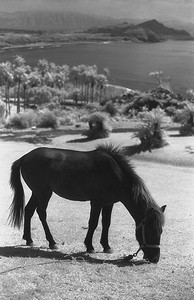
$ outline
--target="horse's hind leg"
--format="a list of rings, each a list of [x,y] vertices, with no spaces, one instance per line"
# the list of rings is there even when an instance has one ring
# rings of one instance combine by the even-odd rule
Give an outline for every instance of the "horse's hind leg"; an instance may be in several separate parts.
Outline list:
[[[89,228],[85,239],[84,242],[85,245],[88,253],[92,253],[94,252],[94,248],[92,244],[92,240],[94,232],[98,224],[99,216],[101,211],[101,207],[98,203],[91,201],[91,207],[89,223]]]
[[[48,192],[43,196],[39,196],[39,199],[37,207],[37,212],[39,216],[39,218],[43,226],[45,233],[46,239],[48,240],[50,249],[57,249],[57,246],[55,241],[54,240],[49,228],[46,220],[47,216],[46,210],[48,205],[48,202],[52,194],[52,192]]]
[[[113,204],[109,205],[107,205],[102,208],[102,232],[100,242],[104,249],[104,252],[107,253],[111,253],[112,251],[110,245],[109,247],[108,238],[108,234],[111,221],[111,215],[113,207]]]
[[[23,239],[26,240],[26,245],[31,246],[33,246],[33,241],[31,237],[31,219],[37,206],[37,202],[35,197],[32,193],[32,195],[28,203],[25,208],[24,224],[24,228]]]

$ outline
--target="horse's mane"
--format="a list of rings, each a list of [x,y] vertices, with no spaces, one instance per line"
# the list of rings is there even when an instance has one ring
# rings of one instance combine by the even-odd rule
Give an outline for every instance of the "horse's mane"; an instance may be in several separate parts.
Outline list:
[[[141,201],[143,203],[141,204],[145,206],[145,215],[151,208],[155,213],[156,221],[159,227],[162,227],[164,224],[164,215],[161,210],[157,203],[154,200],[149,191],[146,187],[141,177],[136,173],[132,164],[127,157],[126,152],[124,149],[118,146],[114,146],[113,144],[103,144],[97,146],[96,150],[99,150],[104,152],[110,155],[116,162],[119,166],[124,176],[124,178],[126,186],[129,185],[129,180],[132,185],[133,192],[134,196],[134,199],[137,203]]]

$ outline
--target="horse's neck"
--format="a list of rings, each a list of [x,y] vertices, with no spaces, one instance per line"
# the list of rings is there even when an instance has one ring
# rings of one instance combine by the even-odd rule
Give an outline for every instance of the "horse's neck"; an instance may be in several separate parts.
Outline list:
[[[145,204],[141,202],[135,203],[130,202],[132,201],[126,201],[128,202],[123,203],[126,208],[129,212],[133,218],[137,226],[142,221],[146,214],[147,207],[146,204]]]

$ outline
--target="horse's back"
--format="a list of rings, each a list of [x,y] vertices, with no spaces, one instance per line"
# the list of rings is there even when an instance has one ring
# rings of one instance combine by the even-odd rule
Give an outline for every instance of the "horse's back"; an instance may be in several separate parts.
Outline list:
[[[31,189],[42,190],[50,189],[62,197],[74,200],[91,200],[91,198],[96,198],[100,199],[105,198],[109,201],[114,198],[113,202],[116,202],[116,198],[120,196],[121,192],[122,177],[122,173],[118,165],[112,157],[107,153],[99,150],[87,151],[80,151],[51,148],[41,147],[30,152],[23,157],[22,172],[23,177],[27,184]]]

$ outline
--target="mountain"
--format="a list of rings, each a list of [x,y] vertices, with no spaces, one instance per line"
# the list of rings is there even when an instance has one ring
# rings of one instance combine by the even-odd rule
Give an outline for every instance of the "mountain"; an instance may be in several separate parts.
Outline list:
[[[157,20],[153,19],[153,20],[148,21],[138,24],[137,26],[141,28],[153,31],[156,34],[161,38],[168,39],[168,38],[181,39],[190,39],[192,38],[190,34],[185,30],[176,29],[169,27],[167,27],[161,23],[160,24]]]
[[[28,11],[29,12],[0,13],[0,29],[16,29],[51,31],[60,31],[67,32],[78,31],[82,31],[94,26],[105,26],[117,23],[113,19],[109,18],[92,16],[79,13],[69,12],[61,12],[39,11]]]
[[[170,21],[165,21],[164,25],[167,26],[172,27],[178,29],[183,29],[190,33],[193,37],[194,35],[194,23],[189,22],[185,22],[183,23],[177,20],[172,20]]]
[[[113,37],[122,37],[125,39],[133,40],[137,40],[145,42],[159,42],[163,40],[171,39],[178,40],[193,40],[194,38],[187,31],[183,30],[179,30],[172,28],[164,26],[163,24],[158,22],[158,21],[154,19],[149,21],[148,21],[135,25],[127,23],[129,22],[124,22],[120,24],[114,25],[98,28],[99,27],[89,29],[88,32],[92,33],[96,33],[107,34]]]

